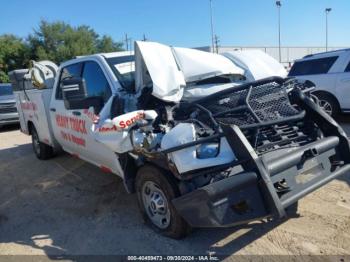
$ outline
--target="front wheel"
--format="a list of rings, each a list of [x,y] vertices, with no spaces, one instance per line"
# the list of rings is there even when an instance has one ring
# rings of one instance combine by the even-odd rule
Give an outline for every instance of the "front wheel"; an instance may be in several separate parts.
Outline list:
[[[152,166],[144,166],[138,171],[136,179],[136,190],[140,209],[145,220],[154,230],[166,236],[177,239],[184,237],[190,232],[190,227],[182,217],[178,215],[171,201],[179,195],[177,187],[175,183],[158,169]]]

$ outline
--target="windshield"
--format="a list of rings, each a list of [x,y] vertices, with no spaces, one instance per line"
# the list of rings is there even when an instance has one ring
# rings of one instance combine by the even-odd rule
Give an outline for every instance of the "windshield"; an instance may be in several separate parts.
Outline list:
[[[124,89],[131,91],[135,90],[135,59],[133,55],[129,55],[131,56],[114,57],[110,58],[106,58],[106,59],[112,70],[118,79]]]
[[[13,91],[11,85],[0,85],[0,96],[5,96],[14,94],[13,93]]]

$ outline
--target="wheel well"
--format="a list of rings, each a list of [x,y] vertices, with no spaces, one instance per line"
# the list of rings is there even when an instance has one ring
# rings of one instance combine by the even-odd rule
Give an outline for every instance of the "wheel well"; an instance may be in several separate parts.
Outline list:
[[[125,188],[126,189],[128,193],[134,193],[135,191],[135,180],[138,169],[139,168],[137,164],[135,159],[131,157],[128,153],[124,153],[119,155],[119,161],[122,169],[124,173],[124,178],[123,180]]]
[[[152,166],[155,168],[159,169],[164,175],[168,176],[172,183],[176,182],[174,181],[175,177],[171,177],[173,176],[169,170],[164,169],[164,167],[159,166],[154,163],[148,161],[140,160],[142,161],[137,160],[132,157],[127,153],[124,153],[119,155],[119,161],[122,169],[124,173],[124,177],[123,181],[125,188],[126,189],[128,193],[135,193],[135,187],[136,177],[139,170],[141,168],[145,166]]]
[[[34,126],[33,122],[29,121],[28,121],[27,125],[29,134],[32,135],[32,131],[34,127]]]
[[[332,93],[325,91],[315,91],[311,93],[317,96],[318,94],[323,95],[329,96],[330,97],[335,100],[337,104],[340,109],[340,105],[338,100]]]

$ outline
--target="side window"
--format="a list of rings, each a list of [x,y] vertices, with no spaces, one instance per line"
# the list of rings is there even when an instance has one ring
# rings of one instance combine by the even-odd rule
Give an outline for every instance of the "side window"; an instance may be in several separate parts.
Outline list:
[[[78,64],[73,64],[63,68],[61,71],[60,76],[58,87],[56,93],[56,99],[62,100],[63,99],[62,95],[61,82],[63,79],[74,77],[79,77],[81,76],[82,68],[82,63],[76,63]]]
[[[310,75],[319,74],[323,74],[328,73],[329,69],[332,67],[336,60],[337,60],[338,56],[333,56],[335,57],[329,57],[309,60],[296,62],[292,67],[290,71],[289,76]]]
[[[346,68],[344,72],[350,72],[350,61]]]
[[[89,61],[84,63],[84,65],[82,77],[85,81],[86,86],[88,95],[89,97],[96,96],[102,96],[105,102],[108,100],[112,93],[111,94],[111,89],[107,80],[101,68],[97,63],[92,61]]]

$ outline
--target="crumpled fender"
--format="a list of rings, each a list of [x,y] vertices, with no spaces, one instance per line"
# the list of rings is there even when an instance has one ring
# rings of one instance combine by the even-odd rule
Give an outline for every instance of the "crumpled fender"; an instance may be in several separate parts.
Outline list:
[[[136,125],[138,121],[143,120],[149,120],[151,124],[158,115],[154,110],[138,110],[136,111],[130,112],[119,116],[112,119],[107,119],[97,124],[93,125],[92,129],[95,140],[104,144],[112,150],[117,153],[124,153],[133,150],[133,147],[130,140],[130,135],[129,130]]]

